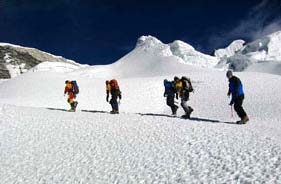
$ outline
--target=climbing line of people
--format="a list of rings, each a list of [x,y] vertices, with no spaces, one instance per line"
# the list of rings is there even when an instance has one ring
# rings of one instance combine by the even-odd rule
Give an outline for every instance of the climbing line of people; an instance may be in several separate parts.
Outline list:
[[[172,111],[172,115],[176,116],[178,107],[175,103],[174,98],[178,99],[180,97],[181,101],[181,105],[185,113],[181,118],[185,118],[190,119],[190,115],[194,110],[192,107],[187,105],[188,99],[189,101],[190,92],[194,92],[191,81],[189,78],[184,76],[180,79],[176,76],[175,76],[173,81],[168,81],[166,78],[164,81],[165,92],[164,93],[164,97],[166,97],[166,102],[169,107],[170,105],[170,107]],[[248,123],[249,119],[245,111],[242,106],[244,98],[244,94],[243,87],[241,80],[237,77],[233,75],[232,71],[228,70],[230,71],[227,71],[226,76],[229,80],[229,89],[227,94],[230,98],[230,94],[231,96],[230,106],[234,105],[234,108],[240,118],[241,119],[235,123],[239,124],[243,124]]]
[[[116,79],[111,79],[113,80],[107,80],[106,83],[106,101],[110,103],[112,107],[112,111],[109,112],[113,114],[118,114],[119,112],[119,106],[118,108],[121,98],[122,98],[120,89],[118,83]],[[67,101],[70,105],[71,108],[70,108],[69,112],[75,112],[78,104],[78,102],[74,100],[79,92],[79,88],[76,81],[71,81],[67,80],[66,82],[65,80],[66,87],[65,85],[64,95],[65,97],[65,94],[68,94],[68,97]],[[109,95],[111,95],[111,99],[109,101]],[[118,100],[119,98],[119,102]]]
[[[193,109],[193,108],[187,105],[187,101],[189,100],[189,93],[194,91],[193,90],[193,89],[190,79],[184,76],[180,79],[176,76],[174,77],[174,81],[168,81],[166,78],[164,81],[165,92],[164,93],[164,97],[168,97],[166,99],[167,105],[171,107],[172,113],[172,115],[176,116],[178,107],[175,103],[174,98],[178,99],[180,96],[181,100],[181,105],[185,112],[185,115],[181,116],[184,118],[190,118],[190,114],[192,113]]]
[[[187,104],[191,92],[194,92],[191,81],[188,77],[184,76],[180,77],[175,76],[173,81],[164,80],[164,85],[165,89],[164,93],[164,97],[166,97],[166,103],[170,107],[172,111],[172,115],[176,116],[179,107],[175,104],[175,98],[181,100],[181,106],[186,113],[181,117],[184,118],[189,119],[191,114],[194,110],[192,107]],[[241,80],[237,77],[233,75],[232,71],[228,70],[226,75],[229,80],[229,89],[227,95],[232,97],[229,105],[234,105],[234,108],[241,120],[235,122],[239,124],[244,124],[249,121],[249,119],[245,111],[242,106],[244,98],[244,94],[243,87]],[[112,110],[110,113],[115,114],[119,114],[119,104],[122,97],[120,89],[117,80],[113,79],[106,81],[106,101],[111,104]],[[68,111],[75,112],[78,102],[74,100],[79,92],[79,88],[76,81],[69,81],[65,81],[66,87],[65,85],[64,96],[67,92],[68,96],[68,100],[67,100],[71,107],[72,108]],[[111,94],[111,100],[108,99]]]

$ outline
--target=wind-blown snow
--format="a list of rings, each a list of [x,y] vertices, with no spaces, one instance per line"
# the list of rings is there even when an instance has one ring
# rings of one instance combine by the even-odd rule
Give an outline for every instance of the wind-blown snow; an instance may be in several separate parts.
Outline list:
[[[195,110],[192,116],[193,120],[185,120],[163,116],[171,113],[165,102],[163,84],[163,78],[172,79],[174,75],[132,78],[130,77],[118,79],[123,97],[121,101],[119,115],[113,115],[102,113],[81,112],[81,110],[110,110],[110,106],[105,100],[105,80],[91,76],[79,75],[71,73],[59,73],[43,72],[27,73],[0,84],[0,100],[2,104],[0,108],[0,178],[3,183],[201,183],[281,183],[281,156],[280,96],[281,81],[279,76],[252,72],[234,73],[243,80],[246,96],[244,106],[251,120],[248,125],[237,125],[230,123],[237,120],[230,117],[229,100],[226,95],[228,83],[223,72],[202,70],[189,71],[177,74],[191,77],[195,90],[191,95],[189,103]],[[65,96],[63,98],[64,81],[68,79],[76,79],[80,88],[78,112],[71,113],[58,110],[46,109],[46,107],[69,109]],[[179,109],[178,116],[182,115],[183,111]]]

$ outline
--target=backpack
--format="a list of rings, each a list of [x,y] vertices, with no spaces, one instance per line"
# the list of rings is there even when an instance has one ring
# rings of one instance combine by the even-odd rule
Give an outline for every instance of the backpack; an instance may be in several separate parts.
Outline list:
[[[173,91],[177,90],[175,88],[175,84],[173,82],[166,80],[165,79],[164,84],[165,90]]]
[[[169,89],[173,87],[172,82],[171,82],[167,80],[165,80],[164,83],[164,87],[167,89]]]
[[[75,81],[71,81],[73,89],[73,92],[75,95],[79,93],[79,88],[76,81],[74,80]]]
[[[189,92],[193,92],[194,90],[192,86],[191,81],[188,77],[184,76],[181,78],[181,80],[184,84],[185,82],[186,90]]]
[[[112,79],[109,83],[111,87],[111,89],[120,90],[118,83],[116,79]]]

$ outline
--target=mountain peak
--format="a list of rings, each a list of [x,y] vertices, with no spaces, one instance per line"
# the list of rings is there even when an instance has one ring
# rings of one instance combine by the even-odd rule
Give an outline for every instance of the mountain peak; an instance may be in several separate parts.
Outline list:
[[[180,40],[175,40],[175,41],[170,44],[169,44],[172,49],[175,48],[180,49],[181,48],[185,48],[183,49],[188,50],[195,51],[194,47],[193,47],[187,43]]]
[[[160,40],[155,37],[154,37],[150,35],[146,36],[142,36],[139,38],[138,39],[136,46],[137,47],[143,47],[148,48],[152,47],[156,45],[163,44]]]

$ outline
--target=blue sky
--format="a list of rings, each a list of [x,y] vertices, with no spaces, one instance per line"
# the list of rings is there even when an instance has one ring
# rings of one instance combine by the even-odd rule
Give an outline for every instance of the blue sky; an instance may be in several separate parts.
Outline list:
[[[156,37],[166,44],[175,40],[181,40],[190,44],[200,51],[209,54],[218,48],[227,46],[232,40],[241,38],[250,41],[270,33],[281,30],[281,0],[252,0],[248,1],[242,0],[229,1],[215,0],[175,0],[171,1],[155,0],[123,0],[118,1],[110,0],[93,0],[91,1],[83,0],[0,0],[0,42],[6,42],[14,44],[19,44],[24,46],[33,47],[83,63],[94,65],[99,64],[108,64],[116,61],[134,48],[138,37],[145,35],[151,35]]]

